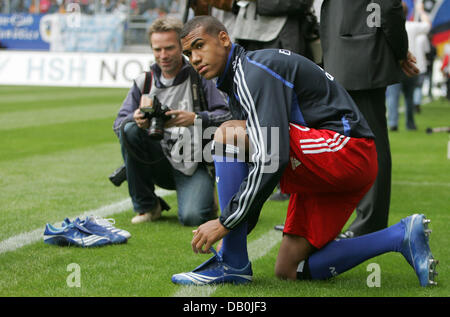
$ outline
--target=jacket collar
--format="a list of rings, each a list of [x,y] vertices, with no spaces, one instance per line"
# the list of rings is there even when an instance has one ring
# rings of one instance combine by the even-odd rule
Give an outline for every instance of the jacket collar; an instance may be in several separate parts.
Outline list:
[[[219,76],[216,85],[218,89],[227,93],[231,91],[233,84],[233,80],[235,72],[236,66],[236,59],[245,53],[245,49],[241,46],[237,44],[233,43],[227,61],[224,72]]]

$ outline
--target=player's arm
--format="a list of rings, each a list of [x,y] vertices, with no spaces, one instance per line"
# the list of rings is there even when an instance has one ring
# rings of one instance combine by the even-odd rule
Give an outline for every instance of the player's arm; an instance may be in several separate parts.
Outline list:
[[[276,78],[264,70],[258,67],[252,67],[250,72],[245,73],[237,67],[236,80],[240,84],[236,94],[244,111],[247,115],[246,125],[250,146],[250,154],[249,173],[240,186],[239,190],[232,198],[227,206],[222,212],[220,219],[221,224],[227,229],[232,229],[244,221],[248,221],[249,231],[253,228],[257,221],[262,206],[273,191],[280,179],[289,157],[289,128],[288,120],[290,111],[289,107],[293,92]]]
[[[227,100],[225,95],[216,88],[216,84],[212,81],[202,78],[201,81],[203,90],[207,105],[207,109],[198,113],[202,120],[202,124],[203,128],[206,128],[212,126],[218,127],[224,122],[232,119]]]
[[[113,129],[117,136],[119,136],[120,127],[122,123],[126,120],[133,120],[134,118],[135,112],[139,107],[142,94],[140,89],[135,81],[129,91],[119,110],[118,114],[114,122]]]
[[[402,0],[377,0],[374,2],[380,4],[380,11],[381,29],[385,35],[386,39],[396,58],[400,61],[406,59],[408,51],[408,42],[407,33],[405,27],[405,22],[406,20],[403,11]]]

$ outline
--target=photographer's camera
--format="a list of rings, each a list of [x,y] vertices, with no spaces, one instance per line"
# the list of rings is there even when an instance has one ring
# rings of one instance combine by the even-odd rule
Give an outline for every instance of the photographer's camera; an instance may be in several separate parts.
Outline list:
[[[149,120],[150,126],[149,124],[148,134],[151,139],[159,141],[163,139],[164,135],[164,124],[172,117],[165,114],[171,109],[161,103],[155,95],[150,106],[145,105],[140,107],[140,111],[143,113],[145,118]],[[109,180],[116,186],[118,187],[127,179],[126,172],[126,168],[124,164],[118,168],[109,176]],[[132,149],[128,149],[129,151]]]
[[[169,120],[172,117],[165,115],[170,109],[166,106],[161,104],[161,103],[156,96],[153,99],[153,105],[148,107],[149,106],[142,107],[139,109],[145,114],[145,118],[149,120],[150,124],[149,129],[149,137],[155,140],[159,140],[163,139],[164,133],[164,128],[165,122]]]

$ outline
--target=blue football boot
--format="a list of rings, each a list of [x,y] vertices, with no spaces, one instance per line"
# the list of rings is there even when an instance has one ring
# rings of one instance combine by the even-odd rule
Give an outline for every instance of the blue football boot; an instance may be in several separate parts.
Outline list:
[[[127,242],[127,238],[115,232],[109,228],[107,228],[96,223],[94,217],[87,217],[83,220],[78,219],[80,218],[76,218],[73,223],[75,223],[91,232],[92,233],[99,236],[103,236],[109,238],[113,244],[120,244],[125,243]],[[63,222],[71,221],[66,218]]]
[[[121,236],[127,239],[131,238],[131,234],[127,231],[122,229],[117,228],[114,226],[115,222],[115,220],[111,218],[107,218],[107,219],[101,217],[95,216],[91,216],[86,218],[91,222],[102,227],[108,231],[112,234],[116,234]],[[70,219],[66,217],[62,223],[63,227],[68,225],[72,223]],[[77,220],[82,226],[85,221],[86,220],[81,220]],[[119,239],[117,240],[121,240],[123,239]]]
[[[199,285],[220,284],[227,283],[242,284],[252,282],[252,270],[250,260],[244,268],[240,269],[235,269],[224,263],[221,255],[216,252],[213,248],[209,249],[214,253],[214,256],[190,272],[176,274],[172,276],[172,282],[176,284],[189,285]]]
[[[70,246],[72,245],[84,247],[94,247],[108,245],[112,243],[109,238],[103,236],[99,236],[92,233],[86,229],[74,223],[68,225],[61,228],[57,228],[49,224],[46,225],[44,233],[44,243],[62,246]]]
[[[414,269],[419,280],[421,286],[434,285],[438,285],[434,278],[437,276],[436,267],[439,262],[433,258],[429,245],[429,236],[431,233],[431,229],[427,229],[430,222],[423,214],[415,214],[401,220],[405,227],[405,233],[402,245],[400,251],[407,261]]]

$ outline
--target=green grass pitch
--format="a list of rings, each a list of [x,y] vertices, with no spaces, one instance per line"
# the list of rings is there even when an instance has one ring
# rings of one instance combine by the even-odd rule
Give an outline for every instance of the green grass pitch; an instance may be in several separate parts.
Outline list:
[[[44,227],[47,222],[56,223],[128,198],[126,183],[116,189],[106,177],[122,163],[119,144],[112,130],[113,121],[128,89],[67,88],[0,86],[0,297],[52,296],[121,296],[170,297],[178,294],[227,297],[330,297],[338,296],[361,297],[448,297],[450,293],[450,251],[448,247],[450,232],[450,161],[447,157],[449,135],[445,133],[425,134],[426,127],[450,126],[450,105],[447,101],[439,100],[423,106],[422,113],[415,115],[419,131],[404,131],[404,121],[400,121],[400,131],[390,134],[393,163],[393,185],[389,223],[394,224],[404,217],[414,213],[424,213],[431,221],[431,245],[434,256],[439,259],[437,287],[421,288],[412,269],[400,254],[391,253],[378,256],[333,279],[317,282],[290,282],[278,280],[274,275],[274,268],[279,242],[253,261],[254,280],[250,285],[240,286],[228,285],[202,289],[188,289],[172,284],[170,280],[172,274],[191,270],[210,256],[193,254],[190,245],[193,227],[184,227],[178,224],[176,198],[173,194],[166,197],[173,209],[164,213],[160,221],[132,226],[130,220],[133,215],[132,209],[111,216],[116,220],[116,226],[131,231],[132,237],[126,244],[89,249],[45,245],[42,239],[11,251],[1,252],[1,247],[9,238]],[[283,223],[288,202],[267,202],[263,209],[259,223],[249,237],[249,245],[273,231],[274,225]],[[370,263],[379,264],[381,281],[380,287],[369,287],[367,281],[371,272],[367,270]],[[67,266],[75,262],[80,270],[80,287],[70,287],[68,282],[71,272]]]

